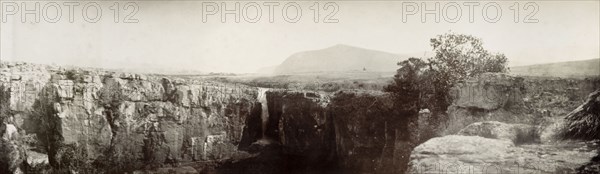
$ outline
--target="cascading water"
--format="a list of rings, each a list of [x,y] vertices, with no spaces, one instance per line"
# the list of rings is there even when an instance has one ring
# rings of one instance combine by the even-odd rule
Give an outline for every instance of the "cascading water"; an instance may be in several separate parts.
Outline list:
[[[267,128],[269,116],[267,98],[266,93],[268,90],[268,88],[259,88],[258,90],[258,94],[257,98],[261,105],[262,113],[261,111],[262,135],[261,139],[259,139],[257,143],[262,144],[269,144],[269,141],[265,133]]]

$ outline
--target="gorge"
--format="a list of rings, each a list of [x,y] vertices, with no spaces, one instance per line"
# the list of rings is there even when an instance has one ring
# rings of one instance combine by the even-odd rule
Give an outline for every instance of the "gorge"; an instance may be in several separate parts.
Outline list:
[[[502,171],[510,171],[515,163],[521,166],[536,165],[522,169],[529,172],[551,173],[561,170],[570,171],[588,162],[597,152],[597,142],[570,142],[566,145],[553,138],[561,119],[584,102],[588,94],[600,88],[600,81],[596,79],[523,78],[502,74],[487,73],[464,82],[454,88],[453,101],[441,125],[429,125],[428,112],[422,111],[417,125],[409,125],[411,132],[401,132],[397,122],[399,116],[388,94],[380,91],[364,90],[341,90],[333,92],[265,88],[234,83],[160,75],[133,74],[81,68],[67,69],[59,67],[22,63],[2,64],[0,77],[3,148],[2,158],[7,172],[16,173],[54,172],[59,173],[141,173],[145,172],[166,173],[419,173],[457,171],[469,170],[484,170],[486,165],[496,166]],[[411,133],[410,139],[404,137]]]

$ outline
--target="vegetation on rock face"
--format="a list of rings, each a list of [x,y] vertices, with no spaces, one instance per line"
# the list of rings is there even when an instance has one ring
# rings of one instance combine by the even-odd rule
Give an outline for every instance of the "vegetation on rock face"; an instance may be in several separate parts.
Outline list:
[[[399,115],[404,117],[399,119],[398,123],[400,123],[401,132],[409,132],[408,129],[409,122],[412,122],[417,117],[419,110],[423,107],[420,99],[424,92],[421,84],[427,83],[427,75],[425,70],[427,67],[427,63],[417,58],[410,58],[407,60],[397,64],[401,66],[398,70],[394,78],[394,83],[386,87],[385,91],[390,93],[394,102],[394,108],[399,108]],[[408,133],[404,138],[405,140],[409,140]]]
[[[0,85],[0,137],[0,159],[0,173],[11,173],[16,172],[21,165],[20,165],[26,158],[26,151],[31,149],[31,145],[36,143],[36,139],[34,135],[26,134],[22,131],[16,130],[13,135],[9,135],[10,133],[7,128],[9,125],[14,127],[15,122],[13,118],[14,112],[13,114],[10,108],[10,90],[5,88],[5,86]]]
[[[565,121],[564,126],[558,134],[560,138],[567,139],[592,140],[600,140],[600,132],[597,130],[600,130],[600,89],[599,89],[589,95],[586,102],[574,110],[565,117]],[[592,158],[590,162],[576,169],[578,173],[598,173],[600,170],[600,153],[598,155]]]
[[[8,116],[11,115],[10,112],[10,92],[5,86],[1,85],[0,86],[0,123],[3,123]]]
[[[600,139],[600,132],[597,130],[600,130],[600,90],[597,90],[589,95],[587,101],[582,105],[570,113],[565,118],[565,127],[562,133],[562,137],[566,139],[598,140]]]
[[[394,82],[386,87],[385,91],[391,93],[394,98],[395,105],[403,110],[402,112],[406,119],[413,120],[418,114],[419,110],[427,108],[432,111],[434,118],[444,115],[448,107],[452,103],[449,99],[450,88],[457,83],[470,77],[473,77],[486,72],[506,72],[506,68],[507,58],[502,54],[493,54],[483,48],[482,43],[480,39],[470,35],[446,33],[430,40],[432,46],[436,56],[425,60],[416,58],[412,58],[398,63],[400,67],[394,77]]]
[[[389,96],[370,93],[342,92],[338,92],[331,98],[330,109],[328,112],[332,114],[335,132],[336,150],[342,173],[367,173],[370,171],[377,173],[403,173],[408,163],[410,147],[408,141],[407,122],[402,119],[398,119],[401,115],[400,111],[394,105]]]
[[[430,66],[431,76],[425,81],[431,84],[434,103],[435,107],[430,107],[435,112],[445,112],[451,101],[448,100],[449,89],[458,82],[478,75],[487,72],[506,72],[507,58],[502,54],[493,54],[483,48],[481,39],[469,35],[459,34],[452,34],[448,33],[440,35],[430,41],[435,53],[435,57],[427,59]]]

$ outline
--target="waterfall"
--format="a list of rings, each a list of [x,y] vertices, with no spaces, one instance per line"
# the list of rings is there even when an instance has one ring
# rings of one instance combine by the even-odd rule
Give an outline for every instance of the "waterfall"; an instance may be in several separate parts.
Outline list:
[[[257,99],[261,103],[262,113],[261,111],[262,129],[262,136],[261,140],[266,140],[265,132],[266,132],[269,116],[267,99],[266,92],[269,90],[266,88],[259,88],[259,91]]]

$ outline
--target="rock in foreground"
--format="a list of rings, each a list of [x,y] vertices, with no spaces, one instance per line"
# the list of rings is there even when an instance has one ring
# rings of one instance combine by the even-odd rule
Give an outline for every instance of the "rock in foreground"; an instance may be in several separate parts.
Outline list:
[[[589,161],[595,155],[597,143],[585,142],[566,142],[558,144],[532,144],[520,146],[515,146],[511,141],[485,138],[477,136],[448,135],[448,136],[434,138],[416,147],[413,151],[411,155],[410,169],[411,173],[545,173],[570,172]]]
[[[510,124],[494,121],[488,121],[484,122],[479,122],[471,124],[459,131],[458,135],[475,136],[480,136],[485,138],[500,139],[508,140],[514,143],[524,143],[536,141],[539,139],[536,133],[535,126],[528,125],[524,124]]]

